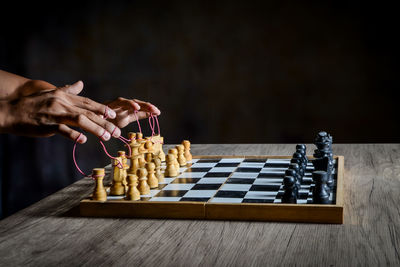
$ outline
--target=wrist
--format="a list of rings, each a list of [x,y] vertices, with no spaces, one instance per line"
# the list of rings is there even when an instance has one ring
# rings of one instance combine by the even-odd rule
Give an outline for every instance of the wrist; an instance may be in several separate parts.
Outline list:
[[[10,106],[9,101],[5,100],[0,100],[0,133],[7,133],[10,127],[9,123],[11,114],[10,113]]]

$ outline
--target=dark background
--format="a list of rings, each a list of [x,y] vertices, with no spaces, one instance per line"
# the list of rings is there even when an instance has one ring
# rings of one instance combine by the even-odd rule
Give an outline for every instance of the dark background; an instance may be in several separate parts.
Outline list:
[[[195,143],[263,143],[312,142],[317,132],[322,129],[332,133],[335,142],[345,143],[382,142],[400,142],[396,92],[399,88],[398,73],[398,35],[397,8],[381,1],[368,4],[363,1],[200,1],[128,1],[83,1],[74,3],[63,1],[47,5],[36,2],[28,4],[17,3],[1,5],[0,69],[35,79],[42,79],[59,86],[72,83],[80,79],[85,82],[84,95],[98,101],[105,101],[121,96],[151,101],[161,109],[160,124],[166,143],[176,143],[186,138]],[[6,216],[81,178],[71,160],[72,142],[57,136],[45,139],[38,139],[1,135],[1,158],[2,216]],[[106,165],[109,160],[102,152],[95,136],[89,136],[89,143],[78,147],[78,157],[81,167],[85,170]],[[107,145],[113,154],[121,147],[121,143],[113,139]],[[127,130],[137,130],[137,125],[133,123]],[[143,126],[149,134],[147,123],[143,121]]]

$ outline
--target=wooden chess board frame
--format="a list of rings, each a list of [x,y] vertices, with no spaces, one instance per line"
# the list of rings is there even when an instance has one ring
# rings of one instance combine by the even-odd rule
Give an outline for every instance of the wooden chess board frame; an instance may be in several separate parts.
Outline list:
[[[297,222],[324,223],[343,224],[343,193],[344,171],[344,156],[334,156],[337,164],[336,197],[335,204],[295,204],[273,203],[216,203],[184,201],[180,202],[146,201],[141,200],[135,201],[130,201],[122,199],[112,200],[108,200],[104,202],[92,200],[90,197],[83,199],[80,203],[80,216],[95,217],[151,218],[166,219],[192,219],[225,220],[262,221]],[[193,158],[201,159],[224,158],[266,159],[273,159],[275,158],[286,159],[291,158],[291,156],[244,156],[208,155],[206,156],[193,156]],[[307,157],[312,160],[314,157]]]

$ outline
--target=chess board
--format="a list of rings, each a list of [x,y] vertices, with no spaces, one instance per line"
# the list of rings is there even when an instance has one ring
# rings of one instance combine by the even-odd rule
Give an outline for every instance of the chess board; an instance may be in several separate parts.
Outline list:
[[[165,182],[160,184],[158,188],[151,190],[149,195],[142,195],[139,201],[130,201],[124,200],[124,196],[109,196],[105,202],[94,201],[89,197],[80,202],[81,216],[121,217],[164,218],[246,220],[311,222],[324,223],[343,223],[342,189],[343,185],[343,156],[335,156],[334,183],[329,204],[314,204],[312,198],[313,181],[311,176],[313,171],[312,158],[310,158],[301,186],[296,204],[281,203],[281,198],[283,194],[283,181],[284,173],[289,165],[291,157],[283,156],[199,156],[193,158],[192,162],[180,169],[180,175],[173,178],[165,178]]]

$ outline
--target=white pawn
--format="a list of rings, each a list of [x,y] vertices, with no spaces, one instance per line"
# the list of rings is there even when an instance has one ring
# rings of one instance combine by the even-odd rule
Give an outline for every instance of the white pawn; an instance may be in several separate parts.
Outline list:
[[[147,177],[148,179],[148,184],[151,189],[159,187],[158,186],[158,180],[155,175],[155,164],[153,162],[150,162],[146,163],[146,169],[148,173]]]
[[[165,177],[174,177],[178,176],[178,170],[180,170],[176,168],[175,161],[176,160],[174,155],[172,154],[168,154],[166,157],[167,166],[166,167],[165,173]]]
[[[172,148],[171,150],[170,148],[168,154],[172,154],[174,156],[174,160],[175,168],[179,171],[180,166],[178,162],[178,150],[176,148]]]
[[[186,140],[183,140],[182,145],[183,145],[185,149],[184,153],[185,157],[188,162],[191,161],[192,161],[192,155],[190,151],[191,144],[190,141]]]
[[[139,200],[140,198],[140,193],[138,189],[137,190],[138,180],[137,182],[138,178],[136,175],[137,174],[128,174],[127,176],[128,184],[128,188],[125,199],[128,200]]]
[[[147,182],[147,174],[148,174],[146,169],[144,168],[139,168],[137,172],[137,176],[139,177],[139,184],[138,189],[141,195],[146,195],[150,194],[150,188]]]
[[[155,175],[158,180],[159,184],[165,182],[164,175],[161,171],[161,159],[157,158],[153,159],[153,161],[155,165],[156,170],[155,171]]]
[[[113,159],[113,171],[112,175],[113,179],[111,188],[110,189],[110,195],[115,196],[125,195],[125,187],[123,184],[123,177],[121,172],[122,166],[121,167],[122,161],[121,157],[115,157],[117,158]]]
[[[177,145],[176,148],[178,152],[178,162],[180,166],[181,167],[182,167],[186,166],[187,162],[185,157],[184,154],[184,146],[182,145]]]
[[[160,146],[159,157],[163,163],[164,161],[165,163],[166,157],[166,156],[163,150],[164,137],[161,137],[160,135]]]

